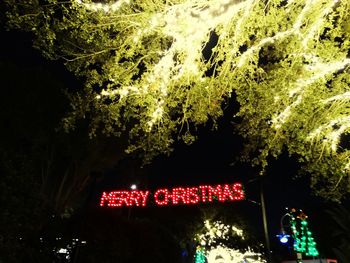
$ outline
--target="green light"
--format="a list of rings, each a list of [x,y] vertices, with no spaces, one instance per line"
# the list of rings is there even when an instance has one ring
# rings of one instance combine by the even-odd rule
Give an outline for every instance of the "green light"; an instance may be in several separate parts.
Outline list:
[[[195,257],[195,263],[205,263],[206,259],[206,257],[205,256],[202,248],[197,248],[196,254]]]
[[[295,215],[292,215],[290,221],[291,228],[293,233],[294,243],[293,247],[296,252],[302,253],[307,256],[310,256],[315,257],[319,255],[319,253],[316,247],[316,241],[315,243],[313,236],[312,238],[312,233],[308,228],[308,224],[307,217],[297,217],[296,219]]]

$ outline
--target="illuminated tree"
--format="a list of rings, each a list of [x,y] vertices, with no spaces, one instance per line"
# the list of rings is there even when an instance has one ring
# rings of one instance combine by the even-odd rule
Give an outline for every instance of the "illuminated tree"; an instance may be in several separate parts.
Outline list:
[[[294,241],[293,247],[295,252],[301,253],[304,255],[314,257],[318,257],[319,253],[316,247],[316,243],[314,240],[312,232],[309,230],[307,216],[301,211],[300,213],[296,213],[295,209],[292,209],[292,211],[290,214],[290,222],[292,233],[292,234]]]
[[[68,68],[85,82],[85,88],[71,95],[72,112],[64,121],[66,129],[73,128],[76,121],[83,118],[90,119],[90,131],[93,136],[101,129],[104,133],[118,135],[126,130],[130,131],[130,145],[128,151],[146,151],[149,158],[161,152],[170,152],[175,137],[190,144],[194,139],[195,127],[211,120],[217,120],[230,97],[235,94],[240,107],[236,115],[240,121],[236,127],[248,142],[244,157],[265,169],[269,155],[276,157],[285,149],[307,164],[306,171],[312,175],[311,184],[317,192],[326,197],[337,199],[350,190],[349,180],[350,154],[347,143],[350,120],[348,103],[350,98],[349,54],[350,42],[350,5],[349,1],[329,0],[272,0],[268,1],[248,0],[201,0],[147,1],[133,0],[105,1],[100,3],[83,0],[60,1],[56,0],[4,0],[8,5],[9,27],[16,27],[32,32],[35,37],[34,46],[41,49],[47,58],[63,60]]]
[[[204,263],[206,259],[208,263],[216,263],[223,262],[232,263],[241,262],[260,263],[267,262],[262,258],[260,253],[255,251],[244,244],[245,237],[242,230],[234,226],[224,224],[219,221],[211,222],[207,219],[204,223],[204,229],[196,235],[195,239],[198,243],[197,251],[195,257],[195,263]]]
[[[205,263],[206,261],[205,253],[201,247],[197,247],[195,257],[195,263]]]

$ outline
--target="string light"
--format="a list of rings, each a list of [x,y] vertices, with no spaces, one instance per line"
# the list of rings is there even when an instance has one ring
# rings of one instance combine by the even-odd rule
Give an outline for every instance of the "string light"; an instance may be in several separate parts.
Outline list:
[[[197,247],[195,258],[195,263],[205,263],[206,259],[203,249],[201,247]]]
[[[106,13],[110,13],[118,11],[123,4],[129,4],[130,2],[130,0],[118,0],[117,2],[109,4],[99,3],[84,3],[84,1],[82,0],[75,0],[76,3],[80,5],[82,5],[88,10],[96,12],[98,11],[102,11]]]
[[[177,205],[181,204],[188,205],[202,203],[211,203],[216,199],[220,202],[244,200],[244,192],[240,183],[235,183],[233,184],[228,184],[212,186],[208,185],[201,185],[197,187],[178,187],[170,189],[164,188],[156,190],[153,196],[156,205],[160,206],[173,205]],[[148,199],[150,192],[148,191],[133,190],[131,191],[119,191],[103,192],[100,201],[100,206],[114,207],[131,206],[141,206],[143,207],[147,205]]]
[[[156,204],[161,206],[163,205],[167,205],[169,200],[169,193],[167,189],[160,189],[155,192],[154,197]]]
[[[226,241],[224,240],[229,240],[229,238],[234,236],[239,237],[240,240],[244,240],[244,235],[242,230],[235,226],[226,225],[219,221],[211,222],[207,219],[204,223],[204,232],[196,235],[195,239],[199,244],[196,249],[195,259],[195,263],[202,263],[206,262],[211,263],[240,263],[244,262],[257,263],[263,263],[267,262],[263,259],[261,254],[252,250],[250,247],[237,249],[228,247],[222,243]]]
[[[114,191],[107,193],[108,192],[103,192],[100,200],[100,206],[104,206],[107,202],[107,206],[112,207],[133,206],[146,206],[147,200],[149,193],[149,191],[138,191],[132,190],[134,191]]]
[[[275,1],[267,1],[266,6],[257,0],[234,1],[226,0],[207,0],[161,1],[149,6],[151,12],[147,12],[147,8],[135,8],[139,5],[129,0],[103,1],[73,0],[74,4],[84,10],[90,16],[93,11],[102,16],[108,25],[130,24],[130,29],[121,42],[132,50],[137,50],[139,45],[146,49],[147,53],[139,52],[120,52],[121,56],[130,56],[130,68],[135,69],[146,67],[129,81],[118,81],[119,71],[109,64],[103,67],[111,85],[95,95],[96,101],[110,105],[110,100],[118,107],[130,106],[140,113],[140,128],[149,134],[173,123],[172,116],[179,116],[170,112],[182,107],[172,106],[173,99],[179,100],[178,105],[183,105],[182,123],[194,120],[206,121],[207,115],[200,118],[195,115],[198,110],[186,107],[203,96],[192,96],[198,92],[205,90],[204,96],[212,104],[209,94],[221,94],[218,102],[233,90],[238,90],[241,85],[217,85],[216,80],[225,82],[227,77],[234,79],[246,78],[242,72],[257,71],[264,71],[257,61],[263,48],[274,45],[279,50],[286,42],[291,43],[295,42],[295,47],[280,50],[281,55],[285,51],[284,59],[291,58],[299,67],[290,69],[299,77],[277,86],[266,80],[266,84],[273,87],[276,107],[266,108],[269,118],[268,123],[276,134],[283,128],[287,128],[294,115],[299,117],[302,108],[316,85],[320,83],[320,97],[319,102],[329,104],[340,104],[342,100],[348,100],[350,94],[342,89],[324,89],[325,83],[334,78],[333,74],[341,72],[349,67],[349,59],[346,54],[346,41],[339,47],[335,47],[336,41],[332,39],[342,32],[333,18],[338,17],[341,22],[347,5],[338,0],[321,0],[285,1],[281,6]],[[342,103],[339,109],[332,107],[329,114],[321,123],[315,122],[315,127],[311,127],[309,137],[321,130],[324,136],[317,136],[322,143],[321,147],[330,149],[333,153],[337,153],[342,135],[349,131],[350,125],[346,120],[338,125],[339,129],[328,129],[329,116],[334,115],[333,119],[339,119],[348,115],[346,108]],[[211,40],[213,31],[217,35],[218,41],[212,49],[213,53],[209,60],[203,58],[203,49]],[[150,36],[163,45],[142,46]],[[208,68],[215,68],[215,74],[208,77],[206,73]],[[334,36],[325,41],[323,35],[328,35],[328,30]],[[262,25],[257,27],[253,24],[261,17]],[[147,101],[147,107],[138,105],[138,101]],[[181,96],[177,95],[182,89],[187,91]],[[119,68],[121,62],[118,57],[115,61]],[[255,77],[250,81],[257,83]],[[214,116],[209,110],[208,116]],[[132,97],[132,103],[127,100]],[[148,60],[151,53],[153,58]],[[182,202],[181,195],[178,203]]]
[[[292,235],[294,239],[294,243],[293,247],[295,251],[303,254],[307,256],[310,256],[315,257],[319,255],[319,253],[316,247],[316,243],[314,240],[312,232],[309,230],[308,225],[307,217],[301,210],[299,214],[296,213],[295,209],[293,209],[290,214],[290,223],[292,231]]]

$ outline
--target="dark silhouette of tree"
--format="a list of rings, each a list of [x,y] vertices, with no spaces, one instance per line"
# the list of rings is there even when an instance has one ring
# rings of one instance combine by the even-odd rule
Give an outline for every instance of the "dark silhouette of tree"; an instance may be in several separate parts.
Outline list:
[[[339,205],[333,205],[333,207],[328,209],[327,212],[332,220],[330,220],[332,227],[328,228],[332,230],[328,234],[331,239],[332,249],[339,263],[349,262],[350,258],[350,212],[348,207],[344,205],[345,206]]]

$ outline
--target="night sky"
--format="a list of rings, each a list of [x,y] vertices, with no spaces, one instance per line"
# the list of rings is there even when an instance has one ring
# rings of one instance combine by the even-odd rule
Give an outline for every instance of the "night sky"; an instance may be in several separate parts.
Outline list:
[[[169,156],[159,156],[150,164],[140,168],[140,161],[135,157],[126,157],[115,164],[103,170],[93,185],[87,202],[89,207],[97,209],[101,192],[105,190],[128,188],[131,184],[136,183],[140,189],[148,189],[152,190],[162,187],[170,188],[174,186],[194,186],[205,183],[212,184],[242,182],[246,191],[246,199],[238,204],[225,204],[226,207],[231,206],[244,215],[246,219],[254,228],[259,238],[263,238],[263,231],[259,195],[259,183],[257,179],[258,170],[249,165],[237,162],[243,143],[242,139],[234,132],[231,117],[235,112],[237,106],[232,99],[228,104],[232,105],[225,108],[224,115],[219,121],[218,130],[212,130],[210,123],[205,127],[198,127],[198,140],[189,146],[176,142],[173,153]],[[315,232],[319,231],[318,237],[323,247],[327,247],[327,233],[323,233],[322,227],[327,223],[323,221],[324,216],[323,209],[328,205],[311,195],[307,178],[295,179],[299,167],[295,159],[285,154],[277,160],[272,160],[266,173],[264,190],[266,201],[269,231],[272,248],[279,250],[276,235],[279,231],[279,222],[281,217],[285,212],[285,207],[296,207],[304,210],[310,217],[311,224]],[[0,62],[4,65],[14,65],[14,72],[27,72],[36,67],[44,68],[61,80],[68,89],[72,89],[80,84],[64,67],[60,62],[49,62],[41,57],[40,52],[31,48],[31,41],[28,35],[13,32],[9,33],[1,32],[1,51]],[[133,217],[142,216],[141,208],[136,208],[132,213]],[[152,219],[152,211],[162,209],[169,212],[169,208],[149,208],[149,215]],[[190,209],[198,209],[194,208],[186,208],[189,213]],[[28,87],[29,94],[32,87]],[[233,212],[232,217],[236,216]],[[327,253],[331,253],[328,249]]]

